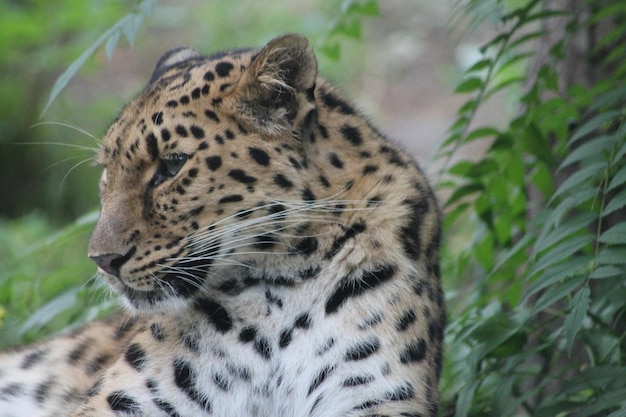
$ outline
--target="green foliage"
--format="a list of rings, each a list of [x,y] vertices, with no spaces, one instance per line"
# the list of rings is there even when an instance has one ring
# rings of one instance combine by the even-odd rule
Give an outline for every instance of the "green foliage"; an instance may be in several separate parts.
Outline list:
[[[98,213],[93,212],[61,230],[56,232],[42,216],[31,215],[16,221],[0,221],[0,305],[0,309],[4,318],[0,331],[0,349],[16,344],[34,341],[68,327],[94,318],[111,307],[112,303],[111,298],[107,297],[98,280],[88,278],[94,276],[94,267],[82,250],[76,249],[86,247],[89,234]]]
[[[122,34],[130,45],[133,45],[145,16],[149,16],[158,0],[142,0],[135,8],[134,10],[123,17],[103,34],[75,60],[56,81],[46,103],[42,112],[42,117],[48,109],[54,100],[69,81],[80,69],[93,54],[103,45],[106,55],[110,60]]]
[[[626,64],[615,56],[623,56],[626,37],[626,7],[621,1],[589,1],[577,13],[546,9],[543,1],[534,0],[515,5],[499,1],[492,11],[502,26],[499,34],[482,48],[483,58],[469,69],[455,92],[469,95],[437,156],[447,167],[442,189],[448,189],[446,228],[450,234],[461,220],[472,225],[473,232],[467,247],[446,266],[448,272],[467,285],[452,300],[451,322],[447,334],[447,362],[443,386],[446,415],[464,416],[626,416],[626,355],[626,189]],[[614,26],[596,43],[603,51],[596,65],[604,76],[592,85],[563,87],[567,83],[558,67],[566,58],[564,48],[579,34],[607,20]],[[519,94],[519,108],[523,110],[503,128],[473,126],[475,117],[485,99],[504,89]],[[504,70],[529,64],[547,19],[566,19],[568,29],[551,48],[548,61],[534,73],[515,70],[503,77]],[[478,139],[488,144],[485,154],[477,161],[450,162],[461,147]],[[484,12],[477,1],[469,1],[470,10]]]

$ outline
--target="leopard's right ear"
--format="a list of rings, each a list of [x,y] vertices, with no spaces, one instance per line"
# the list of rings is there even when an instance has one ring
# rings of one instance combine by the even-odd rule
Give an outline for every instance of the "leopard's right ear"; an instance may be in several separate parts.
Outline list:
[[[304,37],[294,34],[287,34],[270,41],[253,59],[250,65],[243,74],[230,98],[224,101],[236,116],[245,123],[250,125],[272,137],[287,132],[297,133],[303,128],[299,122],[314,106],[314,91],[317,75],[317,61],[312,47]]]
[[[166,72],[174,66],[194,58],[197,58],[203,56],[196,50],[189,47],[179,47],[167,51],[158,61],[150,79],[149,84],[153,83],[157,80]]]

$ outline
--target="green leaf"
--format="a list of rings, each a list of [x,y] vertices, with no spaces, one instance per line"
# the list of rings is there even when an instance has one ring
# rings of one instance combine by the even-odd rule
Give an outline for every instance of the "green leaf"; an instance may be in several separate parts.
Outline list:
[[[84,65],[89,58],[98,50],[100,46],[106,42],[119,31],[123,29],[133,19],[134,13],[130,13],[118,21],[114,26],[110,28],[103,34],[89,47],[58,77],[54,85],[42,112],[40,117],[42,117],[47,111],[52,103],[63,89],[66,87],[70,80]]]
[[[592,182],[598,178],[606,168],[607,164],[603,162],[597,162],[584,167],[583,167],[572,174],[560,185],[551,199],[550,202],[554,201],[557,197],[580,187],[584,182]]]
[[[484,189],[483,185],[478,183],[472,182],[472,183],[458,187],[452,194],[448,199],[445,204],[446,207],[456,202],[465,197],[483,190]]]
[[[120,32],[116,32],[112,34],[112,35],[107,41],[105,45],[105,53],[108,59],[111,60],[112,58],[117,45],[120,38]]]
[[[561,241],[544,254],[540,255],[538,259],[529,272],[529,277],[544,269],[552,266],[570,257],[590,244],[594,240],[594,236],[590,235],[584,235],[580,236],[575,236]]]
[[[607,191],[610,191],[626,183],[626,165],[625,165],[617,172],[616,173],[611,180],[607,188]]]
[[[584,256],[576,257],[569,259],[562,263],[546,270],[530,284],[522,300],[522,304],[525,304],[532,295],[544,289],[561,281],[569,279],[581,273],[593,260],[592,256],[586,255]]]
[[[611,110],[594,117],[579,127],[569,140],[567,144],[569,148],[573,147],[574,143],[580,139],[601,128],[607,127],[620,118],[622,114],[621,110]]]
[[[598,265],[626,265],[626,248],[618,247],[605,247],[600,251],[595,260]]]
[[[626,221],[624,221],[614,225],[609,229],[602,233],[599,238],[599,241],[606,244],[616,245],[617,244],[626,244]]]
[[[574,163],[580,162],[587,158],[592,157],[603,151],[612,147],[614,143],[614,137],[610,135],[601,135],[578,147],[568,154],[561,164],[559,169],[562,169]]]
[[[477,77],[472,76],[465,79],[457,86],[454,92],[457,93],[469,93],[480,89],[483,85],[483,80]]]
[[[568,219],[558,227],[554,229],[548,228],[544,229],[534,245],[534,251],[538,253],[543,251],[549,248],[553,245],[569,236],[574,234],[586,228],[593,221],[597,220],[598,216],[596,213],[591,212],[589,213],[580,213]]]
[[[545,197],[552,195],[554,190],[554,186],[551,172],[544,163],[537,163],[534,168],[530,176],[531,181],[543,195]]]
[[[566,346],[569,354],[571,354],[573,343],[576,336],[588,311],[590,303],[590,290],[588,286],[585,286],[577,292],[570,302],[568,307],[569,313],[564,322],[564,327]]]
[[[80,289],[78,286],[65,291],[48,302],[36,310],[20,329],[20,333],[24,334],[32,330],[37,330],[50,322],[56,316],[74,307],[77,301],[77,295]]]
[[[610,265],[605,266],[601,266],[593,271],[592,272],[589,277],[592,279],[599,279],[610,278],[624,274],[624,270]]]
[[[547,290],[537,301],[533,307],[533,315],[536,314],[572,293],[572,291],[587,279],[585,275],[578,275],[557,284]]]
[[[494,62],[489,58],[485,58],[480,60],[475,63],[468,69],[464,72],[468,73],[480,71],[486,68],[491,66]]]
[[[476,380],[470,382],[463,387],[460,391],[457,397],[456,406],[455,417],[467,417],[471,408],[476,392],[481,382]]]
[[[603,217],[607,216],[612,213],[625,207],[626,205],[626,189],[624,189],[614,196],[613,196],[609,202],[604,208],[602,212]]]
[[[345,0],[342,4],[342,12],[346,15],[354,15],[375,16],[379,16],[379,11],[378,4],[377,0],[369,0],[361,1],[349,0]]]
[[[127,21],[123,26],[122,24],[121,30],[128,42],[131,46],[133,45],[143,21],[143,14],[131,13]]]
[[[465,138],[465,143],[468,143],[480,138],[491,137],[499,135],[499,130],[494,127],[483,127],[472,130]]]

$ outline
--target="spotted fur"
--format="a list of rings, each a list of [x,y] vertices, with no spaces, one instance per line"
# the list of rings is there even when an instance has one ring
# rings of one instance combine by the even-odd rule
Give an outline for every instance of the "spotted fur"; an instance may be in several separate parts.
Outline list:
[[[341,93],[317,75],[316,59],[306,39],[294,34],[276,38],[261,50],[238,50],[205,57],[190,49],[171,50],[159,61],[148,86],[122,111],[103,138],[97,158],[104,169],[100,186],[101,214],[88,246],[103,278],[125,303],[126,312],[47,342],[0,356],[0,416],[257,416],[261,417],[400,416],[436,416],[444,323],[444,304],[439,279],[440,218],[433,192],[415,162],[374,128]]]

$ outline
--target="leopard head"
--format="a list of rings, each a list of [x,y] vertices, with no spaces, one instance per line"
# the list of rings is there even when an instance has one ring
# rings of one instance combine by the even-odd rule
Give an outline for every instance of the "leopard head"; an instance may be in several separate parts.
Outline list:
[[[161,309],[165,304],[173,308],[191,300],[196,293],[210,291],[217,286],[226,286],[236,267],[252,269],[260,267],[262,257],[282,253],[283,264],[301,252],[311,252],[303,233],[302,204],[315,200],[310,185],[305,139],[315,123],[316,113],[314,95],[317,73],[317,63],[311,47],[305,39],[296,35],[285,35],[270,42],[261,50],[239,50],[207,56],[185,48],[169,51],[157,64],[149,84],[121,113],[106,132],[98,153],[98,162],[104,168],[100,183],[101,212],[89,244],[89,257],[97,264],[104,279],[134,309]]]

